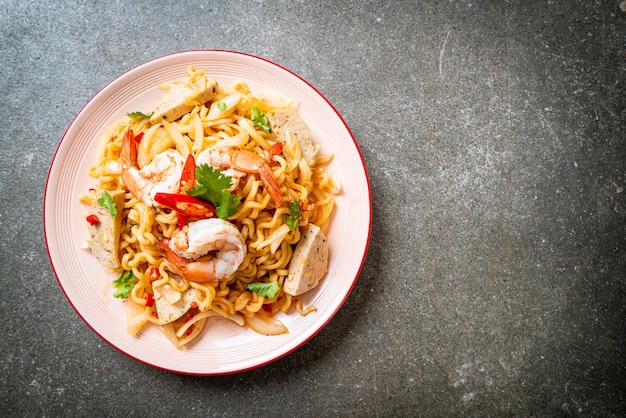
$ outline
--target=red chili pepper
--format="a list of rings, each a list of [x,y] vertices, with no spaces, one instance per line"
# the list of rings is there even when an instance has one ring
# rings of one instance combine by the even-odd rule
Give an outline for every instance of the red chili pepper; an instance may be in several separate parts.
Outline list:
[[[138,144],[141,140],[144,134],[144,132],[141,132],[135,136],[134,139]]]
[[[278,141],[271,145],[270,150],[270,161],[271,161],[275,162],[274,157],[274,156],[278,155],[282,152],[283,146],[282,142]]]
[[[216,211],[214,206],[196,197],[184,194],[156,193],[154,197],[154,200],[162,205],[174,210],[187,217],[199,219],[206,219],[216,217]]]
[[[196,301],[192,301],[190,305],[190,307],[194,309],[198,307],[198,305]]]
[[[153,318],[158,318],[158,313],[156,311],[152,311],[151,314],[151,316],[155,317]]]
[[[192,154],[189,154],[184,166],[181,176],[179,186],[178,193],[186,193],[190,189],[195,186],[195,182],[196,180],[195,176],[196,168],[195,159]]]
[[[97,224],[100,222],[98,218],[95,214],[91,214],[86,217],[87,222],[89,222],[92,226]]]
[[[272,314],[273,308],[273,304],[263,304],[262,307],[262,309],[266,312],[270,314]]]
[[[186,161],[182,171],[179,185],[178,194],[185,194],[189,190],[195,186],[196,179],[195,176],[196,168],[195,159],[192,154],[189,154]],[[177,222],[180,229],[187,225],[189,220],[187,216],[179,212]]]
[[[306,204],[304,201],[300,200],[299,203],[300,209],[304,211],[308,211],[313,210],[314,206],[314,204]]]
[[[180,213],[178,213],[177,222],[178,225],[180,229],[181,229],[188,224],[189,220],[189,217]]]
[[[155,281],[160,279],[160,272],[158,268],[159,267],[153,266],[150,268],[149,277],[149,282],[152,283]]]
[[[146,299],[145,306],[150,307],[152,307],[153,306],[155,301],[153,295],[145,291],[143,297]]]

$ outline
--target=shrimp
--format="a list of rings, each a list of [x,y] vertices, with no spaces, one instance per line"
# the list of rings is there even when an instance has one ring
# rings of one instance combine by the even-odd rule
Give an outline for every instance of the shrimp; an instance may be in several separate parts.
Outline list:
[[[263,184],[277,207],[280,207],[282,203],[282,193],[274,175],[269,165],[259,156],[253,152],[233,146],[216,146],[205,150],[200,153],[196,159],[197,165],[204,164],[208,164],[214,167],[227,170],[224,174],[231,175],[237,182],[245,173],[250,174],[254,174],[258,173]]]
[[[247,250],[242,234],[232,223],[218,218],[212,218],[191,222],[183,229],[178,229],[170,239],[163,239],[158,242],[159,249],[163,252],[166,260],[170,263],[177,273],[192,282],[211,282],[229,279],[237,270],[244,260]]]
[[[137,198],[149,206],[156,206],[159,204],[154,201],[154,195],[159,192],[171,193],[175,193],[178,188],[185,161],[182,155],[177,151],[173,149],[169,149],[156,155],[152,161],[140,170],[137,164],[137,148],[133,132],[130,128],[126,132],[123,139],[120,155],[120,159],[122,166],[122,172],[121,176],[124,183],[128,190]]]

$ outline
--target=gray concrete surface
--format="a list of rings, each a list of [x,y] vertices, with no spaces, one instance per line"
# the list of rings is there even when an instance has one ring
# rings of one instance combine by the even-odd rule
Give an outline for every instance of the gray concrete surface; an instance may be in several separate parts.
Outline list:
[[[0,128],[3,150],[0,154],[0,311],[2,318],[0,369],[0,409],[8,416],[623,416],[626,412],[626,227],[626,99],[626,17],[619,0],[469,1],[314,1],[170,2],[163,1],[51,2],[0,1]],[[133,360],[105,343],[82,322],[61,292],[48,260],[42,226],[43,193],[48,169],[63,133],[81,107],[111,79],[149,59],[176,51],[205,48],[239,50],[275,61],[304,77],[333,103],[349,125],[361,149],[370,176],[374,216],[369,253],[355,289],[334,319],[313,339],[291,355],[259,369],[240,374],[216,377],[190,377],[159,371]]]

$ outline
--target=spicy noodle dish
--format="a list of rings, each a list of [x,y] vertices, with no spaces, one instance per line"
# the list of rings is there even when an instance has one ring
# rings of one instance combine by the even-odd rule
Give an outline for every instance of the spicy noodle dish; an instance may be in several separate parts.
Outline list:
[[[244,80],[225,87],[203,72],[190,67],[187,76],[159,86],[163,93],[153,109],[129,109],[127,116],[108,127],[100,138],[95,165],[88,170],[97,185],[78,198],[84,203],[89,237],[85,245],[95,258],[117,277],[112,283],[113,296],[124,300],[127,312],[127,331],[135,336],[146,326],[157,326],[178,349],[200,337],[209,317],[218,316],[264,335],[287,334],[287,329],[275,316],[278,312],[306,315],[316,311],[315,305],[303,306],[301,295],[317,286],[328,270],[328,247],[326,236],[334,206],[334,195],[340,193],[340,184],[326,168],[333,155],[321,155],[305,121],[297,114],[297,104],[273,93],[252,94]]]

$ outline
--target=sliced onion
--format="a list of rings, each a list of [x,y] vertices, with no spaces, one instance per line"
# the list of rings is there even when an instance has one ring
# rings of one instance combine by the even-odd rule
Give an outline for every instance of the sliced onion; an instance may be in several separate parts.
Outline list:
[[[280,246],[282,242],[285,237],[290,231],[288,224],[283,224],[275,230],[268,238],[260,243],[257,248],[261,249],[269,245],[270,245],[270,249],[272,254],[274,254]]]
[[[301,177],[303,182],[307,182],[311,179],[312,175],[312,173],[311,168],[307,162],[304,158],[300,158],[299,165]]]
[[[177,151],[186,159],[191,151],[191,145],[188,143],[183,135],[173,124],[163,120],[161,123],[165,129],[176,146]]]
[[[297,109],[299,106],[299,102],[292,100],[287,99],[274,90],[268,89],[262,91],[258,93],[258,97],[262,99],[269,107],[274,108],[284,108]]]
[[[222,315],[217,312],[213,310],[209,310],[195,315],[192,319],[188,321],[176,331],[176,336],[180,338],[185,334],[189,327],[203,320],[203,322],[198,324],[203,327],[205,322],[208,317],[214,316],[223,317]],[[240,326],[244,326],[244,321],[240,315],[235,314],[231,314],[223,318],[230,320]]]
[[[231,320],[229,321],[231,321],[242,327],[245,325],[244,319],[239,315],[235,314],[230,314],[224,318]]]
[[[247,326],[257,333],[268,336],[274,336],[288,333],[287,327],[278,320],[269,316],[265,311],[261,310],[257,312],[251,317],[245,317],[244,320]]]
[[[340,194],[342,189],[342,185],[340,180],[338,176],[333,172],[328,172],[329,175],[332,181],[334,188],[331,189],[331,193],[336,194]]]
[[[178,338],[182,337],[189,328],[197,322],[205,319],[209,317],[218,314],[214,311],[210,310],[210,311],[203,312],[195,315],[192,319],[185,322],[183,326],[182,326],[176,331],[176,335]]]
[[[179,345],[183,346],[187,344],[192,341],[195,337],[199,335],[202,330],[203,329],[206,322],[206,318],[202,319],[194,322],[195,325],[191,333],[179,341]]]
[[[166,299],[169,304],[173,304],[178,302],[182,297],[182,293],[175,290],[169,284],[165,284],[157,287],[153,285],[153,289],[155,289]]]
[[[144,134],[141,141],[137,147],[137,161],[139,168],[142,168],[151,161],[156,153],[161,151],[161,147],[154,147],[155,144],[160,138],[165,137],[169,138],[165,130],[161,129],[161,125],[157,124],[149,128]]]
[[[285,171],[290,171],[300,164],[299,163],[302,158],[302,150],[300,145],[296,138],[295,139],[290,130],[285,131],[283,153],[289,158],[290,162]]]
[[[127,327],[127,332],[131,335],[136,335],[146,323],[150,322],[145,307],[140,305],[136,303],[130,298],[126,301]]]
[[[241,93],[236,93],[226,96],[219,100],[214,101],[211,105],[209,111],[207,115],[207,120],[213,120],[222,117],[222,115],[227,113],[233,109],[238,103],[241,97]],[[222,101],[225,105],[225,109],[220,111],[218,105]]]
[[[219,146],[228,146],[243,147],[248,141],[249,137],[248,133],[242,130],[237,134],[233,136],[222,139],[215,145]]]

